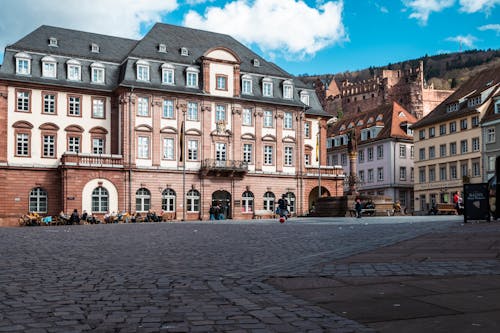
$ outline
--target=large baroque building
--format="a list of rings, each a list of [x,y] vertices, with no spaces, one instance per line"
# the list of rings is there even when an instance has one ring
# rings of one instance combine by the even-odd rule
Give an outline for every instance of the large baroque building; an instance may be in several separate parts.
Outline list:
[[[392,104],[380,106],[373,109],[345,116],[329,129],[329,136],[327,140],[328,156],[328,164],[333,165],[339,165],[348,173],[354,167],[358,192],[363,195],[379,195],[389,197],[394,201],[399,200],[402,206],[408,210],[412,210],[413,194],[413,133],[409,127],[417,121],[415,117],[398,103],[394,102]],[[353,152],[349,155],[349,139],[356,142],[351,143]]]
[[[42,26],[6,48],[0,72],[0,189],[3,198],[0,202],[0,224],[11,223],[28,210],[55,216],[60,211],[70,212],[75,209],[101,214],[107,211],[168,211],[174,219],[206,219],[212,202],[221,202],[228,218],[252,218],[256,211],[272,211],[278,198],[283,194],[289,198],[292,214],[306,214],[318,194],[318,175],[320,171],[322,192],[342,194],[343,170],[326,166],[326,149],[315,159],[317,142],[326,141],[326,123],[329,117],[322,109],[314,90],[227,35],[157,23],[140,41],[47,26]]]
[[[412,127],[415,133],[415,208],[417,212],[426,213],[434,203],[451,203],[454,192],[463,190],[463,183],[480,183],[486,181],[495,171],[495,157],[500,153],[496,141],[496,131],[498,119],[498,102],[500,90],[500,66],[495,68],[484,70],[466,82],[429,114],[418,122]]]

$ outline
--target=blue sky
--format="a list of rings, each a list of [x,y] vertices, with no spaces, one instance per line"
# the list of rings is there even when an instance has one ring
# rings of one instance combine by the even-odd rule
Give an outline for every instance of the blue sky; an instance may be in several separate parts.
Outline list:
[[[3,0],[0,15],[0,51],[37,27],[43,24],[132,38],[141,38],[155,22],[163,22],[230,34],[267,59],[273,61],[292,74],[303,74],[334,73],[365,68],[439,53],[471,49],[500,48],[500,0],[350,0],[336,1],[314,0],[237,0],[233,1],[211,0]]]

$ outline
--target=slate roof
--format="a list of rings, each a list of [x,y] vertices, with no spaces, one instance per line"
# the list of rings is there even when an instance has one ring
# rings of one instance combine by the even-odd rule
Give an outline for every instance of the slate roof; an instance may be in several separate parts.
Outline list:
[[[473,97],[486,90],[500,84],[500,66],[482,71],[467,81],[426,116],[413,125],[412,128],[416,129],[445,121],[462,117],[472,114],[477,113],[477,109],[480,105],[477,105],[473,107],[468,107],[467,100],[464,100],[466,96]],[[458,101],[463,100],[460,105],[459,110],[451,112],[447,112],[447,106]],[[484,104],[488,98],[484,98],[481,105]]]

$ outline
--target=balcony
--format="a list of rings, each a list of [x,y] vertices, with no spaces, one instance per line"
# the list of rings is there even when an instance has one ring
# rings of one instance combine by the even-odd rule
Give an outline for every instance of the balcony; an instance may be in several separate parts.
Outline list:
[[[248,166],[246,162],[240,161],[223,161],[211,159],[205,159],[201,164],[200,172],[200,176],[228,177],[243,177],[248,171]]]
[[[73,153],[65,152],[61,157],[61,161],[60,165],[63,167],[92,167],[119,168],[123,168],[123,159],[122,155],[96,154]]]
[[[321,177],[328,178],[345,177],[344,171],[342,167],[338,166],[324,166],[320,167]],[[305,176],[319,177],[318,176],[318,167],[306,167],[305,170]]]

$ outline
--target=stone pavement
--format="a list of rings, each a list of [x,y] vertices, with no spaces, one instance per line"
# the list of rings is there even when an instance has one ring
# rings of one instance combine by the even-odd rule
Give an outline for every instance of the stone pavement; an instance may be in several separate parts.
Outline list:
[[[498,274],[498,258],[478,253],[478,258],[469,255],[441,258],[439,264],[432,260],[410,260],[412,249],[407,249],[405,258],[397,259],[390,250],[378,259],[368,260],[369,254],[403,244],[422,235],[469,234],[477,225],[463,226],[459,217],[396,217],[353,219],[323,218],[293,219],[282,225],[275,220],[184,223],[157,223],[67,226],[0,229],[0,332],[315,332],[371,332],[386,327],[375,325],[351,308],[340,307],[342,298],[324,301],[322,288],[365,287],[365,291],[345,291],[343,301],[368,294],[375,278],[379,282],[404,281],[413,272],[441,274],[440,279],[459,272],[473,272],[472,277],[480,278],[490,274]],[[451,309],[440,303],[438,292],[419,296],[418,302],[436,303],[435,307],[448,315]],[[393,310],[395,304],[391,298],[385,305]],[[498,224],[492,224],[491,235],[499,229]],[[383,306],[365,304],[366,310]],[[492,303],[488,293],[481,294]],[[436,243],[447,243],[445,237]],[[445,282],[440,288],[452,286]],[[455,307],[453,315],[462,310]],[[421,256],[430,257],[424,250]],[[392,319],[381,323],[395,323]],[[411,288],[424,288],[416,285]]]

